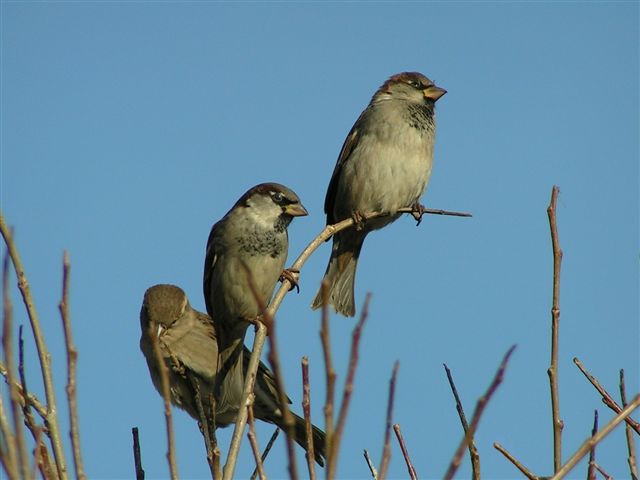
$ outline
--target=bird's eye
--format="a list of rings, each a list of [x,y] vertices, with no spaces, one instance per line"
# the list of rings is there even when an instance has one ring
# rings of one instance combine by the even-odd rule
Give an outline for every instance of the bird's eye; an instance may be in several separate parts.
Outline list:
[[[416,80],[411,80],[409,83],[411,86],[417,89],[421,88],[421,85],[420,81]]]
[[[282,203],[284,199],[284,195],[280,192],[272,192],[271,195],[274,202],[280,204],[278,203]]]

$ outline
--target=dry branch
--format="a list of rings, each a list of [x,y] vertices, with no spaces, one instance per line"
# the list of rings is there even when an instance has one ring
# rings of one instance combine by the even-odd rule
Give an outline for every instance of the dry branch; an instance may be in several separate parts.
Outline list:
[[[364,457],[366,461],[373,479],[378,480],[378,473],[373,463],[367,450],[365,448],[364,451]]]
[[[266,480],[267,478],[264,469],[255,431],[255,420],[253,412],[253,406],[255,398],[253,394],[250,397],[250,402],[247,406],[247,412],[249,428],[248,435],[249,440],[252,450],[256,464],[256,469],[261,480]]]
[[[640,405],[640,394],[635,396],[632,402],[628,405],[603,428],[593,436],[587,439],[562,467],[549,479],[552,480],[558,480],[565,477],[581,459],[597,444],[604,438],[621,422],[630,415],[630,413]]]
[[[327,465],[327,478],[335,478],[339,449],[346,423],[346,419],[353,390],[356,370],[359,358],[359,348],[362,331],[368,315],[368,311],[371,294],[367,294],[365,300],[359,320],[353,330],[348,369],[345,381],[342,400],[337,422],[336,422],[334,434],[331,445],[332,452],[331,453],[332,462]]]
[[[310,480],[316,480],[315,461],[314,462],[315,453],[312,430],[310,399],[309,363],[308,357],[304,356],[301,361],[303,388],[303,394],[302,405],[305,424],[305,432],[307,447],[307,451],[305,455],[307,462],[308,471]]]
[[[9,389],[10,394],[9,397],[14,427],[14,435],[12,440],[15,440],[15,449],[14,456],[17,452],[17,457],[13,457],[18,461],[21,477],[26,479],[30,477],[29,461],[24,433],[22,426],[22,412],[19,395],[15,386],[17,382],[15,378],[15,368],[13,350],[13,336],[12,329],[13,325],[12,310],[12,306],[9,291],[9,256],[5,255],[3,266],[3,292],[4,312],[2,342],[7,369]]]
[[[67,470],[57,416],[57,409],[54,386],[51,372],[50,357],[41,329],[38,315],[33,301],[29,284],[18,252],[4,217],[0,212],[0,232],[3,237],[13,264],[18,282],[18,286],[29,318],[38,354],[45,392],[47,407],[47,417],[46,424],[53,451],[58,477],[62,480],[67,480]]]
[[[328,473],[334,469],[333,465],[335,461],[333,453],[334,433],[334,412],[335,390],[336,373],[333,364],[331,348],[329,321],[328,290],[328,282],[323,278],[320,289],[321,293],[322,303],[321,323],[320,336],[323,352],[325,367],[326,388],[324,409],[325,423],[325,429],[326,473],[326,477],[330,478]]]
[[[172,480],[177,480],[179,477],[177,467],[175,452],[175,443],[172,417],[168,371],[167,367],[162,357],[162,355],[157,337],[150,326],[150,330],[147,335],[151,340],[153,350],[160,374],[162,395],[164,407],[164,411],[167,434],[167,460],[169,464],[170,475]]]
[[[447,365],[443,363],[449,384],[455,399],[457,411],[466,436],[468,429],[468,424],[465,413],[454,382],[452,376],[451,372]],[[474,438],[472,437],[468,445],[472,468],[472,479],[476,480],[480,480],[480,459],[475,442]]]
[[[625,433],[627,442],[628,456],[628,463],[630,471],[631,480],[638,480],[638,473],[636,461],[635,446],[635,441],[630,427],[627,423],[625,427]],[[623,408],[627,406],[625,382],[624,371],[622,368],[619,374],[620,382],[619,387],[620,389],[621,401]]]
[[[67,357],[68,377],[66,391],[68,399],[70,422],[70,435],[75,468],[76,478],[82,480],[86,479],[81,455],[76,392],[76,381],[77,351],[73,341],[69,309],[69,292],[70,262],[68,252],[65,251],[63,257],[63,283],[62,298],[59,306],[65,338],[65,342]]]
[[[589,454],[589,458],[587,474],[587,480],[595,480],[596,477],[595,472],[595,458],[596,446],[594,445],[591,449]],[[594,422],[591,434],[593,437],[597,433],[598,429],[598,412],[596,409],[594,412]]]
[[[276,427],[263,453],[262,452],[261,460],[264,465],[266,458],[278,436],[280,431],[279,427]],[[250,478],[254,480],[257,478],[258,474],[257,467],[252,474]]]
[[[549,221],[552,244],[553,256],[553,295],[551,312],[552,316],[551,357],[550,366],[547,371],[550,383],[552,410],[553,438],[554,460],[554,472],[557,472],[562,463],[561,454],[561,437],[563,426],[563,422],[560,417],[560,409],[558,379],[558,360],[559,338],[560,304],[560,272],[563,253],[560,247],[557,227],[556,208],[559,191],[559,187],[555,186],[552,189],[551,199],[547,210]]]
[[[474,434],[478,426],[482,414],[488,403],[500,384],[502,383],[508,362],[516,346],[514,345],[506,353],[495,375],[493,380],[484,395],[479,398],[476,405],[472,419],[467,432],[463,437],[452,459],[449,467],[444,476],[445,480],[451,480],[455,474],[460,465],[464,451]]]
[[[493,446],[500,452],[530,480],[538,480],[538,477],[531,472],[520,462],[503,447],[498,443],[494,443]]]
[[[405,460],[411,480],[417,480],[417,473],[414,467],[412,462],[407,448],[403,437],[401,431],[399,424],[394,424],[393,427],[395,433]]]
[[[136,480],[145,480],[145,474],[144,470],[142,466],[140,445],[139,440],[139,433],[137,427],[132,427],[133,447],[134,461],[136,476]]]
[[[384,479],[386,477],[391,456],[390,440],[391,434],[393,409],[398,369],[399,369],[399,362],[395,361],[389,386],[389,391],[387,409],[385,433],[381,463],[379,472],[379,478]]]
[[[622,411],[622,408],[618,405],[610,394],[605,390],[594,376],[588,372],[580,360],[576,357],[574,357],[573,362],[602,396],[602,402],[618,414]],[[628,416],[625,420],[628,425],[640,435],[640,424]]]

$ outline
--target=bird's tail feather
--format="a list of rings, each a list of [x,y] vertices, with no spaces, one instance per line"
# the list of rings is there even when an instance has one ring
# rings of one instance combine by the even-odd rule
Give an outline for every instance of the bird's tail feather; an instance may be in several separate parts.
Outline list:
[[[366,234],[355,235],[351,232],[347,232],[348,236],[338,234],[334,238],[332,252],[324,278],[328,285],[329,290],[328,295],[329,304],[333,306],[338,313],[347,316],[353,316],[355,312],[355,303],[354,292],[356,271],[359,254]],[[320,288],[312,304],[312,308],[316,309],[322,306],[322,292]]]

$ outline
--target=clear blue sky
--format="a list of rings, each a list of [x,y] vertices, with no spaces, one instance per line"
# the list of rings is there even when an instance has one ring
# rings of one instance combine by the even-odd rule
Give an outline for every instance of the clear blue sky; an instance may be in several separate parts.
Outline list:
[[[538,475],[552,470],[552,441],[548,379],[552,262],[546,209],[553,183],[561,186],[558,214],[563,257],[559,376],[565,459],[587,438],[596,407],[603,425],[612,415],[570,360],[576,355],[617,396],[618,369],[626,368],[629,396],[639,391],[638,227],[639,43],[637,2],[229,3],[197,2],[2,2],[1,6],[1,208],[14,229],[52,352],[59,404],[64,405],[65,364],[60,322],[56,307],[60,296],[62,251],[68,249],[72,262],[71,312],[79,355],[79,404],[84,460],[90,478],[132,478],[131,427],[140,427],[144,466],[150,479],[168,476],[162,407],[138,347],[140,302],[147,286],[172,282],[186,289],[194,307],[204,309],[200,277],[209,229],[247,188],[264,181],[277,181],[294,188],[311,214],[290,227],[290,260],[324,227],[323,196],[344,137],[376,88],[390,75],[407,69],[423,72],[450,92],[439,101],[435,167],[424,201],[430,207],[473,212],[474,218],[429,217],[419,228],[407,217],[368,238],[360,263],[356,293],[359,304],[372,291],[371,313],[362,338],[361,358],[339,469],[340,478],[369,478],[362,449],[380,459],[389,378],[394,360],[400,362],[394,421],[400,423],[420,477],[441,478],[462,434],[442,364],[450,365],[469,417],[508,346],[518,344],[504,382],[484,415],[477,438],[485,478],[515,478],[519,474],[491,445],[500,442]],[[326,244],[303,269],[300,295],[289,295],[279,313],[279,341],[288,393],[301,412],[300,357],[310,356],[314,421],[321,426],[324,390],[318,314],[308,309],[330,254]],[[179,470],[184,478],[207,477],[208,471],[197,426],[185,413],[175,412]],[[623,430],[619,429],[598,447],[598,462],[616,478],[628,476]],[[353,319],[332,319],[333,346],[339,385],[344,380]],[[285,448],[281,438],[266,465],[273,478],[286,476]],[[406,468],[394,441],[390,478],[406,477]],[[243,445],[238,477],[248,476],[253,467],[248,444]],[[30,340],[26,348],[32,388],[36,389],[35,348]],[[260,426],[260,443],[265,445],[273,427]],[[15,288],[16,321],[25,322]],[[586,477],[584,461],[571,478]],[[228,428],[218,436],[226,446],[231,432]],[[470,476],[466,459],[459,478]]]

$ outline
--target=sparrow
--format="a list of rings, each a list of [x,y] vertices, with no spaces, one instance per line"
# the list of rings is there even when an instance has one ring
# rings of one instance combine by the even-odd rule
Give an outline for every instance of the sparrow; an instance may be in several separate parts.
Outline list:
[[[244,385],[244,373],[247,369],[251,352],[245,346],[220,350],[214,323],[208,315],[192,308],[185,292],[175,285],[163,284],[153,286],[145,292],[140,315],[141,330],[140,347],[147,363],[152,381],[158,392],[162,392],[160,371],[153,348],[153,336],[158,343],[162,358],[168,370],[171,402],[184,410],[201,424],[201,429],[208,430],[202,424],[207,422],[207,418],[213,411],[215,428],[225,427],[236,422]],[[273,373],[260,361],[255,384],[254,416],[258,419],[275,424],[282,429],[286,429],[279,405],[279,392]],[[312,425],[314,448],[317,462],[323,466],[325,454],[325,433]],[[295,441],[306,449],[305,420],[292,413],[295,421]],[[232,369],[228,370],[225,365],[241,365],[239,379]],[[221,376],[221,390],[217,391],[217,381]]]
[[[415,72],[404,72],[392,76],[376,91],[366,109],[361,113],[344,141],[327,190],[324,207],[328,225],[353,217],[357,227],[342,231],[333,236],[332,252],[324,278],[328,283],[328,302],[342,315],[351,316],[355,314],[354,288],[357,263],[366,236],[373,230],[379,229],[395,221],[400,215],[397,210],[404,207],[414,207],[418,213],[420,206],[418,202],[426,187],[431,173],[435,135],[435,102],[447,92],[422,74]],[[361,222],[362,214],[383,210],[390,215]],[[320,290],[312,303],[313,310],[323,305]]]
[[[258,319],[271,298],[276,284],[282,275],[288,252],[288,238],[287,229],[294,217],[303,216],[309,214],[294,191],[278,183],[264,183],[253,187],[244,194],[221,220],[214,224],[207,241],[203,280],[204,295],[207,312],[220,326],[220,335],[224,337],[225,345],[243,342],[248,325]]]

